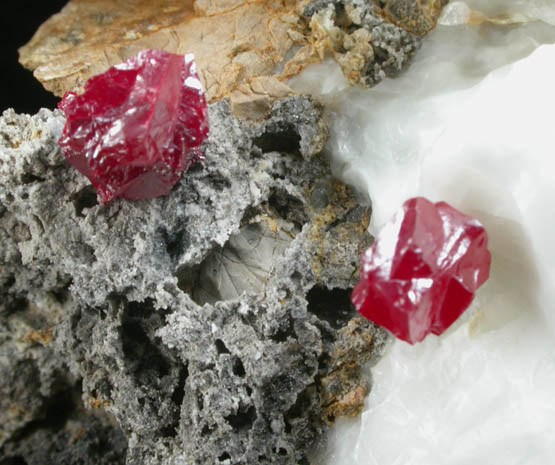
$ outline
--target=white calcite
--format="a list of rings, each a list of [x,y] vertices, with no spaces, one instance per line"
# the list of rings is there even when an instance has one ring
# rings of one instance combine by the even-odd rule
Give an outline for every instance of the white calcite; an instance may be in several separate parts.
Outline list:
[[[555,27],[553,2],[537,1],[467,1],[468,6],[492,16],[518,12],[530,18],[518,26],[504,27],[483,23],[479,26],[441,26],[428,37],[414,64],[399,79],[389,80],[370,90],[350,88],[330,61],[312,68],[291,83],[297,90],[313,92],[331,106],[332,133],[328,149],[337,174],[369,195],[373,203],[373,230],[378,229],[407,198],[421,194],[435,201],[444,200],[481,220],[489,233],[493,261],[491,279],[479,292],[470,310],[443,337],[432,336],[415,347],[396,340],[372,372],[374,385],[360,419],[339,421],[314,459],[321,465],[463,465],[506,464],[546,465],[555,462],[555,260],[555,116]]]
[[[328,61],[312,67],[289,83],[296,91],[316,94],[333,110],[329,150],[338,176],[368,193],[373,202],[373,225],[383,224],[405,199],[416,192],[421,159],[447,124],[446,118],[458,111],[460,103],[451,108],[452,102],[447,102],[456,92],[470,88],[478,83],[490,72],[529,55],[541,44],[555,42],[555,28],[540,22],[532,22],[516,27],[503,27],[486,24],[480,27],[466,26],[440,27],[427,38],[415,61],[401,77],[384,81],[373,89],[351,88],[334,62]]]
[[[549,24],[555,25],[555,10],[552,0],[468,0],[464,1],[458,0],[453,0],[445,7],[439,20],[439,24],[446,25],[454,25],[470,23],[478,23],[485,20],[497,23],[503,23],[507,24],[516,23],[523,23],[538,20],[544,21]]]
[[[490,16],[494,17],[513,16],[511,15],[527,17],[530,20],[541,20],[551,24],[555,24],[555,6],[553,0],[466,0],[466,3],[474,10],[482,12]]]

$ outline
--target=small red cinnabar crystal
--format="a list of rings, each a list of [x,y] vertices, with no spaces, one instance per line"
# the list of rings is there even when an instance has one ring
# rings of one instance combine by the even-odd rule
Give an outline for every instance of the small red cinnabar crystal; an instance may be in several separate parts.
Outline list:
[[[402,208],[380,232],[373,246],[364,253],[362,261],[361,277],[352,294],[352,302],[361,314],[375,323],[387,329],[399,338],[412,344],[422,341],[429,333],[439,335],[449,328],[471,303],[475,292],[489,277],[491,255],[487,248],[488,241],[486,231],[478,221],[463,214],[444,202],[433,203],[423,198],[414,198],[405,202]]]
[[[59,143],[66,158],[71,164],[89,179],[105,203],[117,197],[136,200],[155,197],[168,194],[183,172],[189,169],[201,156],[201,144],[208,134],[207,106],[202,85],[198,77],[192,55],[180,56],[157,50],[147,50],[86,82],[84,94],[67,93],[59,104],[67,119]]]

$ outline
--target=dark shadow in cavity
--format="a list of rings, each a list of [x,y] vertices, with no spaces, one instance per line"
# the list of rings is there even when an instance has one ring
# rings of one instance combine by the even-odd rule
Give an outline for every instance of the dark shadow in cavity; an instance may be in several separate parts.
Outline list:
[[[76,215],[80,217],[84,217],[83,210],[94,207],[94,206],[98,205],[97,194],[95,190],[92,185],[90,185],[83,188],[71,196],[71,200],[73,204],[75,209]]]
[[[253,144],[257,147],[264,153],[275,152],[295,154],[300,154],[300,144],[301,138],[292,124],[287,124],[274,130],[268,129],[261,135],[253,139]]]
[[[235,414],[230,415],[224,418],[230,425],[233,429],[237,430],[250,429],[252,426],[256,418],[256,410],[254,406],[250,406],[247,410],[240,410]]]
[[[151,301],[148,300],[143,303],[132,302],[127,306],[122,316],[121,335],[123,352],[129,368],[141,385],[149,385],[156,380],[168,375],[170,371],[170,363],[155,344],[151,340],[149,336],[149,332],[153,332],[157,323],[151,320],[156,318],[153,306]]]
[[[352,292],[352,288],[346,289],[335,288],[330,290],[324,286],[316,285],[308,292],[307,297],[308,305],[307,310],[316,316],[321,320],[328,322],[334,329],[339,329],[345,326],[352,318],[356,316],[356,311],[351,302],[350,297]]]

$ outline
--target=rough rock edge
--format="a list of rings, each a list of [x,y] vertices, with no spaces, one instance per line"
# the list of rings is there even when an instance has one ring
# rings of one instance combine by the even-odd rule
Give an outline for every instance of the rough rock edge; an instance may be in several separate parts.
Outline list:
[[[370,87],[376,85],[386,77],[395,77],[408,65],[421,46],[421,39],[416,35],[385,19],[381,8],[374,1],[358,0],[314,0],[303,9],[303,16],[309,20],[312,37],[312,47],[321,60],[328,51],[340,65],[345,76],[352,83]]]
[[[66,389],[82,389],[84,406],[102,409],[114,416],[128,440],[126,464],[296,464],[302,462],[332,416],[355,413],[360,403],[360,389],[367,389],[360,375],[360,363],[379,355],[386,336],[368,322],[356,324],[357,331],[342,330],[352,317],[348,290],[356,280],[360,253],[371,242],[365,231],[369,213],[357,205],[348,188],[332,179],[326,162],[317,155],[326,140],[321,108],[306,97],[289,98],[275,105],[269,119],[252,127],[235,120],[226,101],[210,106],[211,135],[205,146],[206,161],[186,174],[168,197],[138,202],[117,201],[107,206],[99,205],[86,180],[64,163],[56,144],[64,122],[62,114],[43,110],[33,117],[6,111],[0,121],[0,231],[2,235],[0,285],[5,298],[0,305],[0,317],[8,329],[26,320],[33,343],[22,349],[15,333],[8,331],[0,342],[1,369],[12,371],[21,360],[32,360],[34,368],[14,388],[1,379],[0,388],[7,398],[23,404],[33,398],[46,400],[13,423],[2,423],[6,441],[0,457],[18,453],[29,465],[58,462],[53,451],[71,439],[67,420],[56,435],[44,435],[40,423],[31,431],[26,427],[47,414],[46,401]],[[200,307],[179,285],[217,247],[222,247],[242,225],[261,214],[297,224],[299,230],[269,277],[264,292]],[[60,442],[56,448],[45,448],[39,460],[31,453],[41,437],[57,437]],[[108,420],[101,419],[103,435],[122,437]],[[31,307],[40,307],[43,317],[30,319]],[[94,421],[80,415],[83,425]],[[114,447],[124,454],[116,439]]]
[[[256,0],[178,2],[155,2],[141,1],[142,7],[131,11],[122,4],[108,0],[95,2],[81,2],[74,0],[42,25],[28,44],[20,48],[20,60],[47,89],[62,97],[67,91],[81,92],[86,80],[146,49],[163,49],[172,53],[195,53],[201,79],[211,103],[229,96],[236,116],[249,119],[258,119],[268,115],[273,100],[293,94],[285,82],[311,64],[321,62],[329,53],[338,61],[349,81],[367,86],[375,85],[386,76],[392,77],[400,72],[412,58],[420,45],[420,38],[433,28],[446,0],[297,0],[270,3]],[[238,34],[235,27],[244,29]]]

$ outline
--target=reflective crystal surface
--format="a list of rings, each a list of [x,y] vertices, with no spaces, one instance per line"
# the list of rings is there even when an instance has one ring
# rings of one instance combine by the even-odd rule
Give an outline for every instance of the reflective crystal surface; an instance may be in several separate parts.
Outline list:
[[[178,180],[181,174],[193,165],[201,155],[200,147],[208,132],[207,107],[201,82],[198,77],[192,55],[180,56],[157,50],[147,50],[89,80],[83,94],[67,93],[59,105],[67,119],[63,134],[59,142],[63,152],[68,161],[91,181],[105,203],[119,196],[129,199],[151,198],[167,194]]]
[[[555,140],[551,115],[555,104],[555,26],[555,3],[551,0],[475,0],[464,2],[472,9],[500,19],[517,12],[527,16],[530,22],[502,27],[488,23],[438,27],[427,36],[413,63],[402,75],[363,92],[348,87],[338,66],[331,62],[311,67],[301,75],[303,86],[295,85],[295,90],[312,92],[316,97],[335,106],[331,122],[329,150],[341,179],[357,186],[372,199],[372,229],[376,234],[406,199],[418,196],[448,203],[480,221],[486,227],[492,262],[489,280],[479,289],[470,307],[442,337],[429,337],[414,347],[398,339],[392,343],[383,359],[372,370],[373,387],[360,420],[336,422],[314,462],[323,465],[408,464],[423,465],[491,463],[493,458],[504,465],[546,465],[555,455],[555,355],[553,344],[555,337],[555,241],[555,215],[548,214],[555,200],[553,145]]]
[[[438,335],[444,332],[463,312],[472,302],[475,292],[489,277],[491,257],[487,247],[487,233],[478,221],[463,214],[444,202],[433,203],[422,197],[409,199],[389,223],[382,228],[373,246],[366,251],[362,259],[361,279],[353,291],[352,301],[360,313],[377,324],[386,328],[399,338],[410,343],[420,342],[430,333]]]

